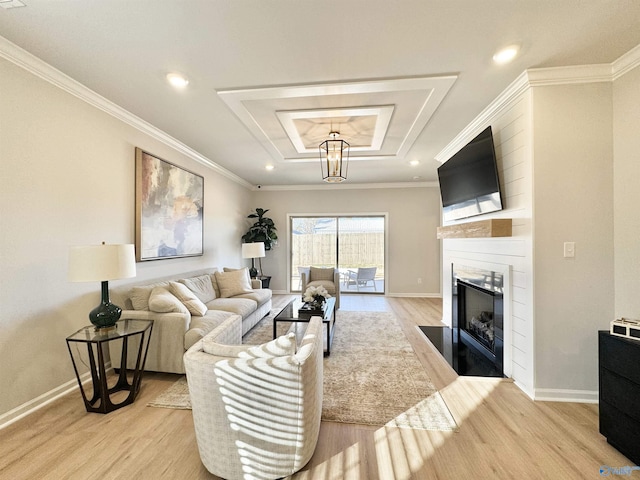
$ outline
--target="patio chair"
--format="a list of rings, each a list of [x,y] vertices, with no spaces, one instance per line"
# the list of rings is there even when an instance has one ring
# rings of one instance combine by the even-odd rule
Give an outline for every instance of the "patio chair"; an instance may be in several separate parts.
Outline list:
[[[375,278],[377,267],[364,267],[362,268],[358,268],[357,271],[350,270],[347,285],[355,285],[358,291],[360,291],[360,287],[367,287],[369,282],[371,282],[375,292],[377,291],[376,287]]]

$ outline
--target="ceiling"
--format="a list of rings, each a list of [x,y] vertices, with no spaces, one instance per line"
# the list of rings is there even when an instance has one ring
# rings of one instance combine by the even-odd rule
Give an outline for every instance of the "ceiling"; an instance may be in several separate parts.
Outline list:
[[[640,3],[636,0],[384,0],[111,0],[98,2],[75,0],[0,0],[0,7],[23,3],[24,7],[0,8],[0,35],[129,112],[165,132],[215,164],[256,186],[322,185],[317,146],[335,129],[351,146],[348,184],[419,183],[436,181],[437,154],[502,91],[527,68],[611,63],[640,43]],[[520,45],[520,54],[508,65],[496,65],[491,58],[497,50],[512,43]],[[167,84],[166,74],[177,71],[189,78],[189,86],[180,90]]]

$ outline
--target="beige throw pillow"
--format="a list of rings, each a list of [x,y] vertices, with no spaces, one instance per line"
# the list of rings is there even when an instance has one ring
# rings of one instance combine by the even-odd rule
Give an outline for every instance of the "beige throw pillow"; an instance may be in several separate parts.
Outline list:
[[[207,341],[207,336],[203,340],[203,350],[207,353],[214,355],[223,357],[246,358],[268,358],[294,355],[296,351],[296,340],[294,332],[277,338],[261,345],[250,346],[246,345],[227,345],[221,344],[211,341]]]
[[[249,283],[251,283],[251,278],[248,267],[238,268],[234,268],[224,267],[223,270],[225,272],[231,272],[238,271],[243,270],[241,271],[246,271],[247,276],[249,279]]]
[[[188,309],[181,303],[179,299],[172,294],[166,287],[155,287],[151,292],[149,299],[149,310],[154,312],[163,313],[177,312],[180,313],[189,313]]]
[[[192,315],[203,316],[207,311],[207,306],[198,299],[192,291],[187,288],[184,284],[172,281],[170,284],[170,292],[174,295],[182,302]]]
[[[195,277],[178,280],[178,282],[183,284],[189,288],[198,298],[201,301],[205,304],[215,299],[216,297],[210,275],[204,275]]]
[[[131,288],[130,297],[134,310],[138,310],[143,311],[149,310],[149,301],[150,295],[154,287],[148,286],[137,286]]]
[[[251,286],[250,279],[247,272],[248,269],[244,268],[245,269],[227,272],[215,272],[216,281],[220,290],[220,294],[221,298],[227,298],[246,293],[250,293],[253,291]]]

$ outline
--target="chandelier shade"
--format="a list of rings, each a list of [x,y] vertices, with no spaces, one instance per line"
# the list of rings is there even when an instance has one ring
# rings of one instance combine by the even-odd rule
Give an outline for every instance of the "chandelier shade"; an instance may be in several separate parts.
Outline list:
[[[325,182],[332,183],[339,183],[347,179],[350,145],[346,141],[337,139],[339,132],[330,132],[331,139],[323,141],[319,146],[322,177]]]

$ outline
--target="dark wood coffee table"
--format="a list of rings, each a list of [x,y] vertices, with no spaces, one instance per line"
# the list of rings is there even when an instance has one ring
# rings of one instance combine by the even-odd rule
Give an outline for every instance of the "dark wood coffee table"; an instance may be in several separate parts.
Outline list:
[[[277,338],[277,326],[278,322],[299,322],[308,323],[312,315],[298,312],[304,303],[301,299],[295,299],[285,306],[280,313],[275,316],[273,322],[273,338]],[[326,337],[326,345],[325,356],[329,356],[333,337],[335,329],[335,298],[332,297],[326,300],[326,306],[323,317],[323,324],[326,325],[327,332]]]

